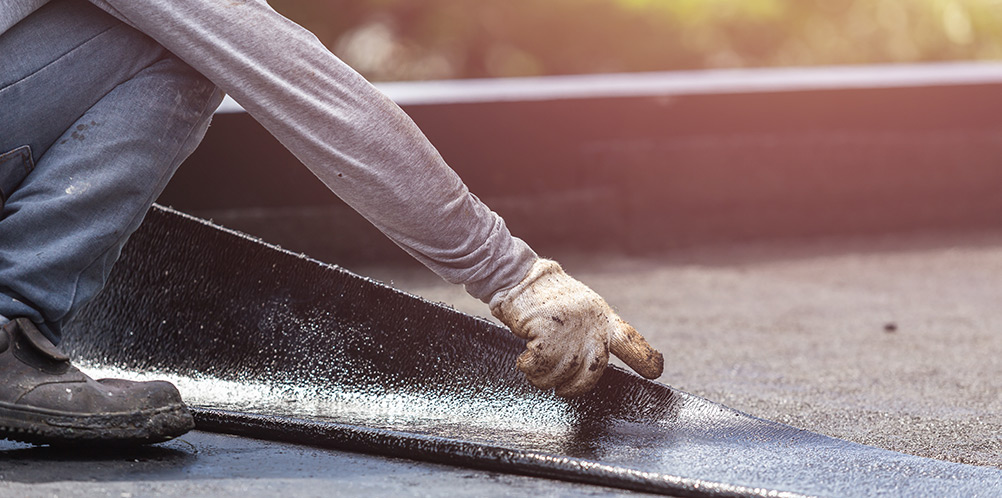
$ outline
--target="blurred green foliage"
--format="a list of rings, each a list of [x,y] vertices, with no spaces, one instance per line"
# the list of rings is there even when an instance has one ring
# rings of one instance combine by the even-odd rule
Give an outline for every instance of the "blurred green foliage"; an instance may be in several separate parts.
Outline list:
[[[372,80],[522,76],[735,67],[852,64],[980,59],[1002,59],[1002,0],[270,0],[273,7],[312,30],[330,49]]]

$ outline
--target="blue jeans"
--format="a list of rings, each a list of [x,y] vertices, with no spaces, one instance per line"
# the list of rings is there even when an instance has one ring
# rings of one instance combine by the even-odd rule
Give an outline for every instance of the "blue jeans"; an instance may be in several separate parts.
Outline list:
[[[0,322],[17,317],[30,317],[54,343],[59,341],[60,328],[102,288],[128,237],[135,231],[177,167],[198,145],[223,94],[214,85],[151,39],[82,0],[54,0],[0,36],[0,287]]]

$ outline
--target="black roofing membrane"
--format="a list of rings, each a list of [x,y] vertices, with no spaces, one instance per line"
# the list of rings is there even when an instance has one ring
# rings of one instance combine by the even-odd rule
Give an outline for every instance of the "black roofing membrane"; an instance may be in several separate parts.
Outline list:
[[[281,249],[166,208],[154,207],[138,232],[133,235],[102,294],[65,329],[63,346],[92,374],[173,380],[195,410],[199,429],[670,494],[700,496],[922,496],[1002,494],[1002,470],[939,461],[856,444],[760,419],[610,366],[593,393],[569,401],[531,387],[513,365],[524,343],[499,326],[393,289],[347,271]]]

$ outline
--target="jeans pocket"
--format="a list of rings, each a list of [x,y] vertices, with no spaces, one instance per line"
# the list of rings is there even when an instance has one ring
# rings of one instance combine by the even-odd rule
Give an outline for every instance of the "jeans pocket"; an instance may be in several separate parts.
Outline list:
[[[22,182],[27,175],[33,170],[34,166],[30,148],[27,144],[0,155],[0,211],[12,193]]]

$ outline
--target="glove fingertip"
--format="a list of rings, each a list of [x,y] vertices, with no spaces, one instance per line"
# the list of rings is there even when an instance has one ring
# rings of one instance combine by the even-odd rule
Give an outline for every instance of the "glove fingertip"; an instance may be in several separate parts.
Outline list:
[[[611,352],[639,374],[648,379],[656,379],[663,374],[664,366],[664,356],[649,344],[646,339],[629,324],[622,322],[622,326],[618,329],[610,343]]]
[[[637,373],[646,378],[653,380],[658,378],[663,374],[664,366],[664,358],[662,354],[652,348],[651,353],[642,363],[636,366],[630,365]]]

